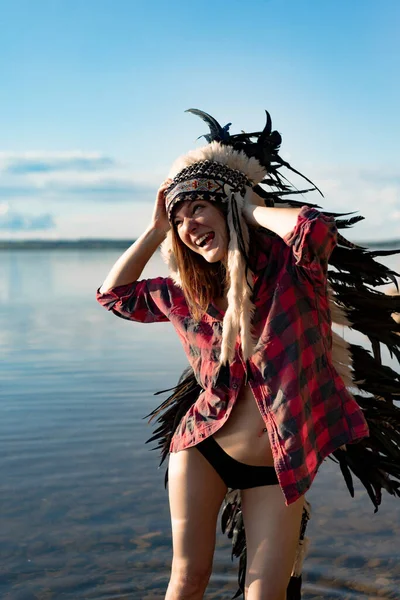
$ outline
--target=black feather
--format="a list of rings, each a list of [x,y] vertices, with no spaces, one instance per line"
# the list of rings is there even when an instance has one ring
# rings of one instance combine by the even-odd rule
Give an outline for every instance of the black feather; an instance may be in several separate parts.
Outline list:
[[[338,449],[328,457],[339,466],[350,495],[354,496],[354,476],[360,481],[377,512],[382,500],[382,490],[393,496],[400,497],[400,407],[396,405],[400,398],[400,373],[382,363],[382,345],[400,362],[400,324],[395,321],[392,315],[400,312],[400,295],[388,295],[376,288],[392,283],[398,291],[398,273],[374,259],[400,253],[400,249],[370,250],[350,241],[337,232],[337,244],[330,257],[327,278],[336,304],[345,312],[353,329],[365,335],[370,342],[371,350],[354,344],[349,346],[353,372],[351,393],[364,415],[369,427],[370,436],[346,445],[346,450]],[[210,115],[196,109],[187,110],[202,118],[210,127],[210,134],[204,137],[209,141],[219,141],[256,158],[266,169],[267,173],[262,182],[253,189],[262,198],[267,206],[308,206],[320,209],[317,204],[292,199],[291,194],[304,194],[316,190],[323,194],[314,184],[278,155],[282,139],[278,131],[273,131],[271,117],[266,110],[266,124],[262,132],[229,134],[229,124],[223,127]],[[148,442],[156,441],[161,454],[161,464],[168,455],[170,442],[182,417],[196,401],[202,389],[189,367],[183,374],[176,387],[168,390],[173,393],[146,417],[156,418],[157,427]],[[239,597],[244,591],[246,564],[246,542],[239,490],[228,490],[221,515],[221,529],[232,542],[232,557],[239,558],[238,591],[234,597]],[[360,215],[323,211],[325,215],[335,217],[338,230],[348,229],[364,218]],[[300,176],[312,185],[312,189],[297,190],[280,171],[283,167]],[[232,212],[240,250],[248,265],[240,218],[236,204],[232,202]],[[287,600],[301,600],[301,578],[292,577],[287,590]],[[307,519],[303,514],[301,536],[303,540]],[[221,368],[220,377],[225,377],[226,373]],[[168,469],[166,471],[165,485],[168,481]]]
[[[222,127],[212,116],[205,112],[197,109],[188,109],[184,112],[188,112],[198,116],[207,123],[210,129],[210,135],[204,135],[208,142],[214,141],[223,142],[228,141],[230,137],[229,132],[230,123]]]

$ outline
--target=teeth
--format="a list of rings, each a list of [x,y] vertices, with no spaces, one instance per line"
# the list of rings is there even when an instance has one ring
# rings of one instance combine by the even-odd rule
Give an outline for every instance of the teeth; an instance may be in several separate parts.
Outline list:
[[[210,234],[212,232],[209,232],[197,239],[195,243],[199,246]]]

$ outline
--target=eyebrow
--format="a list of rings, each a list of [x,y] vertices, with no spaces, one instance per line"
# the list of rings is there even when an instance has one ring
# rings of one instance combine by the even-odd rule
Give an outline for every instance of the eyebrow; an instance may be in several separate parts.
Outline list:
[[[178,217],[179,219],[179,213],[181,209],[182,211],[182,208],[178,210],[175,214],[173,218],[174,222]],[[189,200],[190,206],[188,207],[191,207],[194,202],[200,201],[201,200],[194,199],[193,200]]]

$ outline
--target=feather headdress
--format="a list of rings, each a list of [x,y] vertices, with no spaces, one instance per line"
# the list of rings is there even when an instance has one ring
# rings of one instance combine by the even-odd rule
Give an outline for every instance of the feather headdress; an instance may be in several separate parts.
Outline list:
[[[387,294],[375,288],[392,282],[398,290],[397,279],[399,275],[374,259],[383,256],[398,254],[400,250],[371,251],[348,241],[344,236],[338,234],[338,243],[329,259],[328,290],[332,321],[341,327],[349,327],[364,334],[371,343],[371,350],[347,342],[334,331],[332,353],[334,366],[364,413],[371,434],[357,443],[338,449],[329,458],[338,464],[350,494],[354,496],[353,475],[357,477],[365,488],[376,512],[381,503],[383,489],[393,496],[400,497],[400,408],[395,402],[400,400],[400,374],[381,362],[381,343],[387,347],[391,356],[400,361],[400,322],[392,316],[400,312],[400,296]],[[287,163],[279,157],[280,135],[272,130],[270,117],[267,112],[267,124],[263,132],[229,136],[229,125],[222,127],[206,113],[191,109],[192,113],[199,115],[209,124],[210,133],[205,136],[209,153],[216,144],[224,150],[231,150],[238,156],[242,151],[248,159],[254,158],[265,174],[257,181],[248,174],[249,183],[253,191],[263,198],[266,206],[320,206],[303,201],[299,202],[287,196],[317,189],[314,183],[309,190],[295,190],[279,172],[281,166],[301,175]],[[148,442],[157,441],[162,463],[168,455],[171,439],[181,418],[197,399],[201,389],[189,367],[182,375],[172,394],[146,417],[156,418],[159,425]],[[232,555],[239,558],[239,588],[235,598],[243,593],[246,565],[246,545],[239,490],[228,490],[221,518],[222,529],[232,540]],[[305,502],[299,538],[299,546],[287,592],[287,600],[299,600],[301,596],[301,568],[308,541],[304,536],[307,522],[310,517],[310,505]],[[324,211],[324,214],[335,217],[338,229],[347,229],[364,218],[359,216],[342,219],[346,215]],[[197,150],[175,164],[174,178],[182,170],[198,161]],[[165,483],[168,478],[168,469],[165,475]]]
[[[209,125],[210,133],[204,136],[208,144],[177,159],[170,170],[169,177],[173,180],[165,194],[167,215],[170,219],[177,204],[186,200],[200,199],[227,204],[227,221],[229,236],[227,264],[229,287],[227,291],[228,306],[223,320],[220,365],[224,365],[233,359],[237,340],[239,333],[244,361],[251,357],[254,351],[254,343],[251,330],[251,320],[255,308],[252,302],[252,273],[248,265],[249,239],[249,230],[243,215],[243,210],[246,204],[250,204],[253,193],[257,193],[265,198],[271,192],[270,205],[275,191],[283,193],[302,193],[289,185],[286,179],[279,174],[279,169],[283,166],[307,179],[279,156],[281,137],[277,131],[272,131],[271,117],[267,111],[267,123],[262,131],[247,134],[243,133],[234,135],[229,134],[230,123],[222,127],[213,117],[195,108],[187,111],[199,116]],[[177,285],[181,285],[181,279],[172,247],[172,235],[170,231],[162,246],[162,256],[167,263],[172,277]],[[262,184],[271,187],[275,190],[268,193],[262,189]]]

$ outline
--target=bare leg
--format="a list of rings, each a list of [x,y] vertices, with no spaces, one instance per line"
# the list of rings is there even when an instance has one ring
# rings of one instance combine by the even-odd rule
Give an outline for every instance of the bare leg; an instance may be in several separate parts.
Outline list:
[[[172,528],[173,550],[172,572],[165,600],[202,600],[211,572],[215,547],[216,527],[219,510],[226,493],[227,488],[220,477],[199,451],[195,448],[190,448],[176,453],[171,453],[169,459],[169,496]]]
[[[246,534],[247,554],[247,565],[245,587],[245,600],[286,600],[286,591],[289,581],[299,541],[300,529],[304,500],[304,495],[289,506],[285,506],[284,497],[279,485],[271,485],[248,489],[241,492],[243,516]]]

